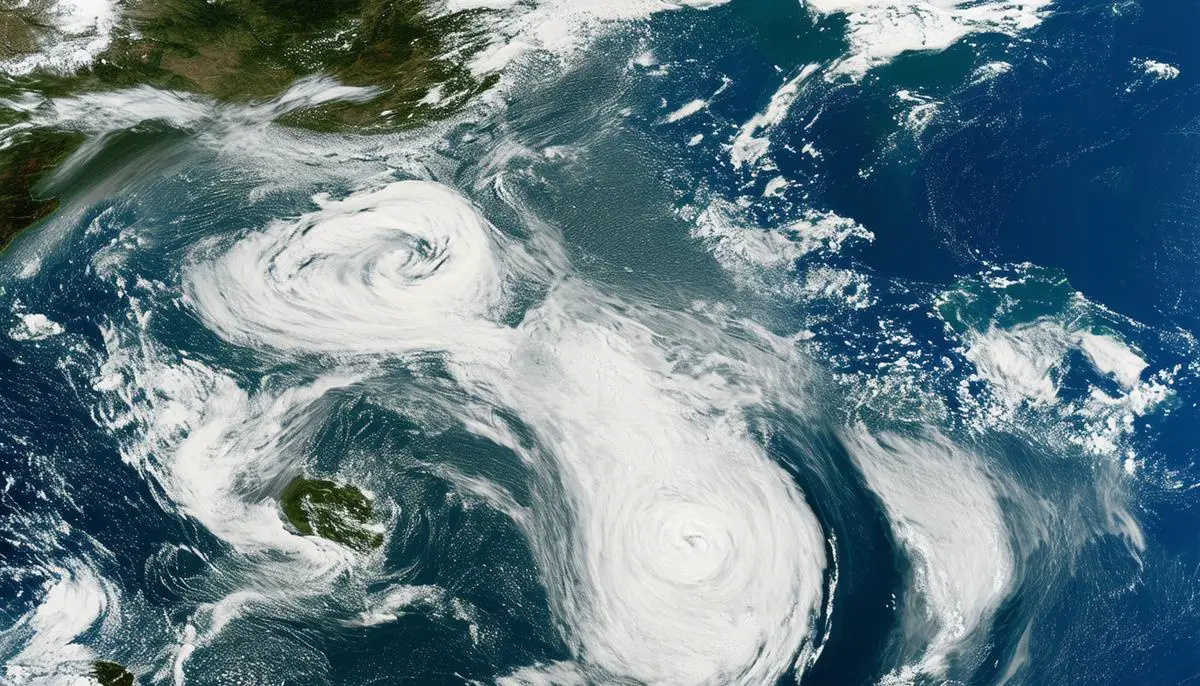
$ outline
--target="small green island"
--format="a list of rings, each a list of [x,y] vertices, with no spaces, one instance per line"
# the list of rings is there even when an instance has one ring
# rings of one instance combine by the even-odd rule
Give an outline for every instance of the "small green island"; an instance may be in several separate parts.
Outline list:
[[[384,536],[377,530],[373,502],[355,486],[326,480],[298,476],[290,482],[280,496],[280,504],[287,522],[300,534],[308,536],[314,535],[336,542],[359,552],[368,552],[380,546]]]
[[[101,686],[132,686],[136,683],[133,674],[120,665],[109,661],[98,660],[92,663],[91,677]]]

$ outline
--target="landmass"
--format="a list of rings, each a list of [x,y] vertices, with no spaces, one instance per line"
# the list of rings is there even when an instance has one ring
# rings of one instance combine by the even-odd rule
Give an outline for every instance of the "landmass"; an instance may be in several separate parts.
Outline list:
[[[82,136],[49,128],[17,129],[29,115],[16,102],[141,86],[198,93],[226,102],[245,102],[276,97],[302,76],[331,75],[344,85],[377,87],[378,95],[367,102],[339,102],[291,112],[279,119],[282,124],[320,130],[384,131],[412,127],[451,114],[494,83],[495,77],[473,75],[466,63],[487,43],[481,18],[488,10],[470,10],[448,14],[433,12],[429,0],[134,0],[121,4],[119,19],[108,31],[109,42],[88,64],[66,70],[47,65],[25,73],[5,73],[4,64],[35,53],[62,36],[55,26],[55,0],[0,0],[0,251],[21,231],[47,218],[57,207],[56,199],[36,196],[36,185],[81,143]]]
[[[934,306],[939,316],[957,333],[984,332],[993,326],[1005,328],[1034,321],[1041,317],[1063,317],[1079,304],[1079,297],[1062,270],[1023,264],[1019,269],[1011,273],[1000,270],[982,280],[974,276],[961,278],[948,290],[935,299]]]
[[[315,535],[338,543],[360,552],[368,552],[380,546],[384,536],[376,530],[373,501],[354,486],[326,480],[303,477],[297,477],[290,482],[280,496],[280,504],[287,522],[301,535]]]
[[[480,10],[443,14],[432,13],[424,0],[140,0],[127,4],[106,48],[88,65],[68,75],[45,70],[7,77],[0,93],[22,91],[52,96],[141,85],[201,93],[226,101],[261,99],[278,95],[300,77],[319,73],[333,76],[346,85],[379,87],[381,96],[366,104],[344,104],[326,109],[321,123],[328,125],[403,126],[413,119],[460,106],[492,80],[474,76],[465,63],[487,40],[477,20]],[[37,49],[36,32],[47,25],[48,2],[28,3],[23,7],[4,9],[5,0],[0,0],[0,59]]]
[[[97,660],[92,664],[92,678],[102,686],[134,686],[135,682],[133,674],[117,663],[107,661]]]
[[[46,129],[35,129],[14,135],[8,146],[0,149],[0,251],[4,250],[17,234],[53,213],[59,206],[56,198],[38,196],[37,187],[44,177],[66,158],[83,140],[82,134]]]

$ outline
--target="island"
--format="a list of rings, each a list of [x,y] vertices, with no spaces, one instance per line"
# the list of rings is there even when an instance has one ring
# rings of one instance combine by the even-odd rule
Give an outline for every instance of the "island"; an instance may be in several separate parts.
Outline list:
[[[331,481],[300,476],[293,479],[280,494],[280,505],[286,520],[298,533],[308,536],[318,536],[335,542],[359,552],[369,552],[383,544],[383,535],[378,531],[372,500],[355,486]]]
[[[91,676],[101,686],[133,686],[135,682],[133,674],[117,663],[100,660],[93,662]]]

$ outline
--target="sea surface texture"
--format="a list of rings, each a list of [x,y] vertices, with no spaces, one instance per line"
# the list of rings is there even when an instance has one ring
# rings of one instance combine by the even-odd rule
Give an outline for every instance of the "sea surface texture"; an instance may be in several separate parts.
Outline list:
[[[383,686],[388,684],[535,686],[1184,686],[1200,678],[1200,3],[1181,0],[335,0],[0,0],[0,684],[7,686]]]

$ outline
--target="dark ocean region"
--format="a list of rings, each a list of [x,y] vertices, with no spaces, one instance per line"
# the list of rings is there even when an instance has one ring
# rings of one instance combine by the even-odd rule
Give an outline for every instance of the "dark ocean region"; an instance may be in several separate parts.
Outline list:
[[[891,55],[860,30],[886,18],[848,4],[733,1],[704,8],[613,3],[604,22],[548,2],[468,8],[463,52],[405,96],[375,93],[357,61],[295,80],[239,100],[176,81],[35,95],[16,77],[4,81],[0,145],[32,128],[70,132],[84,141],[36,183],[43,215],[0,255],[0,588],[0,682],[16,684],[1185,684],[1200,674],[1196,473],[1197,136],[1200,6],[1161,2],[1048,5],[1018,30],[984,16],[944,49]],[[414,125],[361,126],[383,107],[421,113]]]

